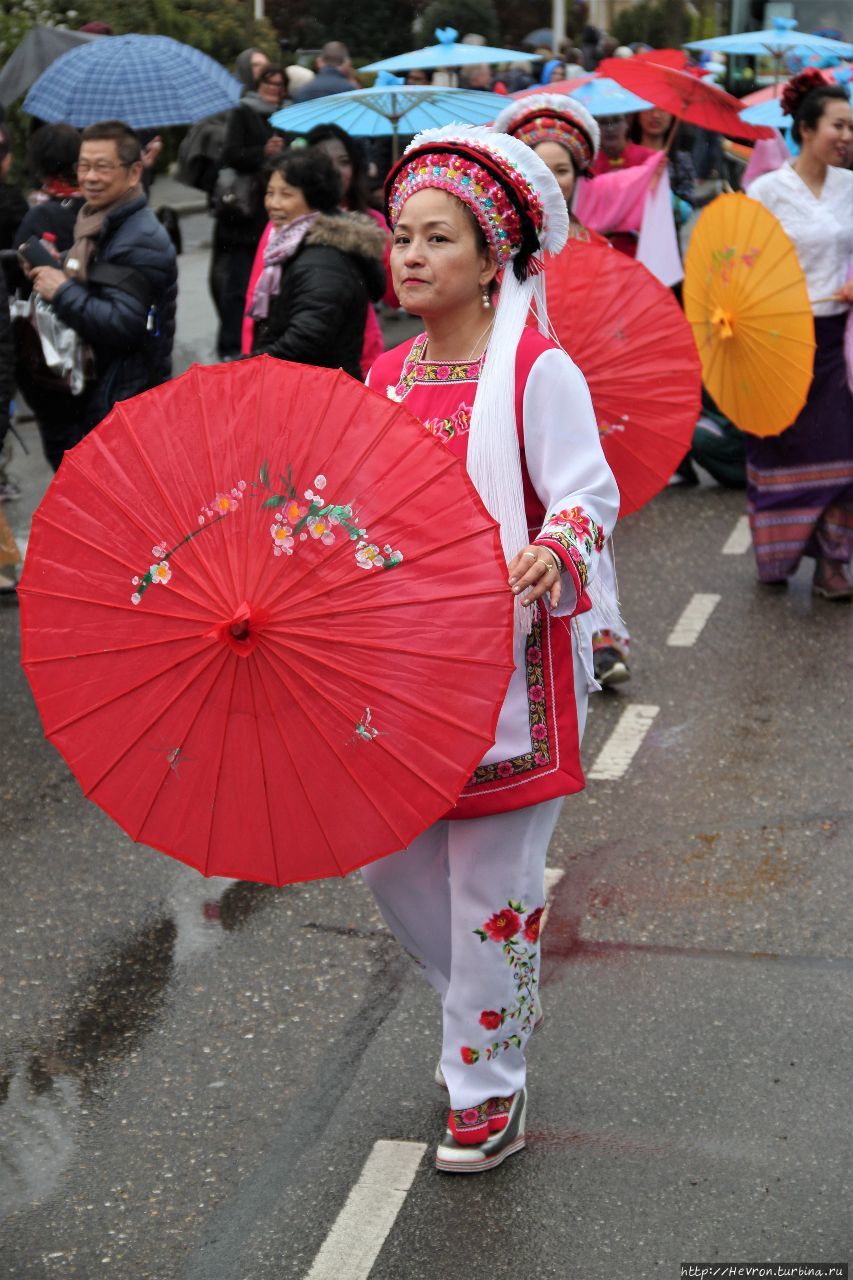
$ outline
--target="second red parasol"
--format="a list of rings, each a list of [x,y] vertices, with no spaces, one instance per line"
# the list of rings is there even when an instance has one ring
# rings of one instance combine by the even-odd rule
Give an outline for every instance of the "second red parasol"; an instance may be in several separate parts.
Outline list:
[[[730,138],[752,141],[773,136],[773,130],[767,127],[747,124],[739,114],[740,101],[713,85],[692,75],[658,63],[633,59],[611,58],[603,61],[598,68],[599,75],[609,77],[624,87],[653,103],[659,108],[680,119],[710,131],[720,133]]]
[[[638,510],[663,488],[688,449],[701,404],[701,368],[691,328],[671,292],[642,265],[606,245],[572,240],[557,258],[549,260],[545,272],[550,320],[560,342],[584,374],[590,390],[605,454],[617,480],[621,496],[620,517]]]

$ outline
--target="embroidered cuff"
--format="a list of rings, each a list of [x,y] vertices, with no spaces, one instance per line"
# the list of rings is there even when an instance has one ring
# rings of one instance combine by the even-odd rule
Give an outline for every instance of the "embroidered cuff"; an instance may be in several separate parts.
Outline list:
[[[575,584],[577,603],[574,612],[582,612],[590,607],[586,591],[588,575],[588,560],[595,552],[600,553],[606,541],[602,530],[579,506],[551,513],[535,541],[537,545],[544,545],[556,553]]]

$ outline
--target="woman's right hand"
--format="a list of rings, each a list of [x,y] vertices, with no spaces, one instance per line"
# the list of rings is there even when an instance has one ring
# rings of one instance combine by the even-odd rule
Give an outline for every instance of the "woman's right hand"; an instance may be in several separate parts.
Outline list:
[[[275,156],[281,153],[284,147],[284,139],[277,135],[270,138],[263,147],[264,155],[268,157]]]

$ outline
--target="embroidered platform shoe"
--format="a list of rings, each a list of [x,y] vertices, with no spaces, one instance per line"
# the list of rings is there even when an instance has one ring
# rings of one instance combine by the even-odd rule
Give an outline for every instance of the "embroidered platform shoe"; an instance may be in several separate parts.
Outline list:
[[[450,1112],[446,1132],[436,1152],[435,1163],[437,1169],[444,1172],[473,1173],[488,1171],[525,1146],[526,1090],[522,1089],[509,1098],[493,1098],[475,1107]]]

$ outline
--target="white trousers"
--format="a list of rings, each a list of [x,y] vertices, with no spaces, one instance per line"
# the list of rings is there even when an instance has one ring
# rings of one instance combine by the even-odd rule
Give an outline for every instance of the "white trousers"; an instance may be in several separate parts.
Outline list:
[[[441,997],[443,1012],[442,1067],[453,1108],[462,1109],[514,1093],[525,1084],[524,1048],[538,1012],[539,920],[545,904],[544,875],[548,847],[563,802],[560,798],[514,811],[468,820],[442,820],[430,827],[407,848],[364,867],[363,873],[387,925],[423,969],[425,976]]]

